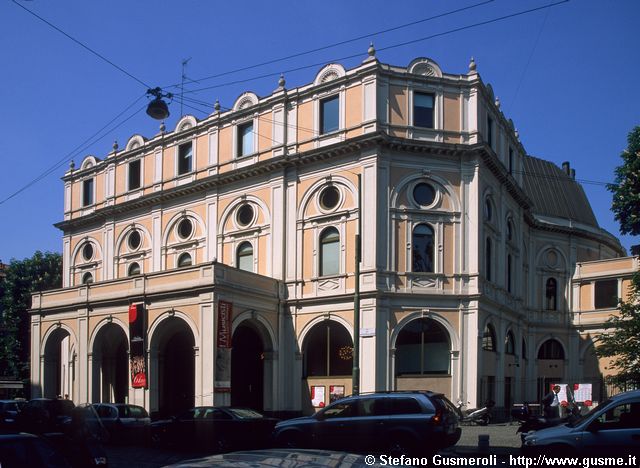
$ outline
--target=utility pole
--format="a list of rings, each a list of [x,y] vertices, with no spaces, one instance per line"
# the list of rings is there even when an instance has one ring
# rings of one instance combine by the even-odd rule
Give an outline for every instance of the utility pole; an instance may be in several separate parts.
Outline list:
[[[358,225],[357,232],[355,236],[355,246],[356,250],[355,267],[354,307],[354,339],[353,358],[352,381],[352,394],[357,396],[360,392],[360,369],[359,365],[360,347],[360,273],[361,251],[362,214],[361,185],[361,174],[357,174],[358,202]]]

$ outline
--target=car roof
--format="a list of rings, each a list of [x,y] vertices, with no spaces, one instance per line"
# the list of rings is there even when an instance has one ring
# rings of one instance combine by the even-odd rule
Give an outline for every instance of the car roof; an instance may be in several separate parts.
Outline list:
[[[633,390],[631,391],[623,392],[610,397],[610,399],[614,400],[618,400],[630,398],[640,398],[640,390]]]
[[[39,437],[33,434],[25,433],[13,433],[11,434],[0,434],[0,441],[12,440],[23,439],[38,439]]]

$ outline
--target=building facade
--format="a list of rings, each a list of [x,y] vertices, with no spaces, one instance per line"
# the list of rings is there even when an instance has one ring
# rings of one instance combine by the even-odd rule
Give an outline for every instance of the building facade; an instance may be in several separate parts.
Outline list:
[[[34,295],[32,314],[32,395],[69,395],[75,402],[127,401],[145,406],[153,413],[171,413],[200,404],[239,404],[270,412],[309,412],[352,390],[353,337],[358,326],[361,376],[360,390],[432,389],[474,405],[489,397],[505,408],[517,401],[535,400],[547,383],[602,377],[584,363],[589,341],[582,327],[582,287],[591,264],[624,256],[619,240],[599,227],[584,193],[570,169],[527,155],[512,122],[504,116],[490,86],[482,81],[472,60],[467,74],[445,74],[432,59],[418,58],[404,68],[379,63],[371,49],[369,58],[352,70],[333,63],[322,68],[312,83],[288,90],[282,78],[271,96],[243,93],[229,110],[217,109],[205,120],[184,115],[174,128],[147,139],[138,134],[102,159],[90,155],[64,175],[64,219],[57,225],[63,232],[64,288]],[[133,351],[131,306],[143,316],[142,351]],[[133,357],[140,353],[146,381],[136,389],[131,376]],[[360,289],[360,324],[354,324],[354,292],[357,281]],[[361,230],[360,275],[356,277],[356,234]]]

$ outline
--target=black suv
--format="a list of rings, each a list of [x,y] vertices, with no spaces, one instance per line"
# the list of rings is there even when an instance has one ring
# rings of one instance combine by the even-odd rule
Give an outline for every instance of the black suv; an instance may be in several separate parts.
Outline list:
[[[277,444],[286,447],[304,447],[339,450],[383,453],[394,456],[433,452],[455,444],[460,439],[461,431],[458,426],[459,418],[456,408],[444,395],[426,391],[413,391],[409,392],[390,392],[366,394],[347,397],[335,402],[311,416],[283,421],[276,425],[274,435]]]

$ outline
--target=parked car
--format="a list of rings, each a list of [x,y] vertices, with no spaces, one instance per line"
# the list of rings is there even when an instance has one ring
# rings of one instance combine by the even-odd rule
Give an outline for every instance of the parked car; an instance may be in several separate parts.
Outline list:
[[[587,414],[569,423],[563,425],[536,431],[525,436],[523,444],[524,451],[529,453],[534,452],[565,455],[573,453],[587,454],[591,453],[599,455],[608,454],[613,454],[617,455],[629,452],[640,453],[640,390],[618,394],[593,409]]]
[[[18,425],[21,431],[38,434],[49,432],[67,432],[71,423],[72,412],[75,406],[71,400],[65,399],[60,399],[36,398],[27,402],[18,416]]]
[[[20,411],[20,406],[17,400],[0,400],[0,432],[5,433],[16,432],[18,420],[17,422],[18,415]]]
[[[149,439],[151,420],[146,410],[140,406],[122,403],[101,403],[92,405],[96,412],[102,424],[109,435],[109,442],[147,443]]]
[[[197,446],[201,448],[223,452],[232,450],[264,448],[270,444],[273,430],[278,420],[274,418],[267,417],[256,411],[246,408],[202,406],[194,408],[167,420],[156,421],[151,424],[151,433],[152,441],[155,445],[166,444],[178,444],[182,446]]]
[[[20,433],[18,434],[10,434],[0,435],[0,464],[3,468],[34,467],[71,468],[70,464],[61,451],[56,448],[52,443],[36,435]]]
[[[444,395],[426,391],[390,392],[358,395],[344,398],[333,403],[313,415],[281,422],[275,428],[274,436],[278,445],[293,448],[303,447],[361,452],[382,452],[392,455],[408,455],[420,452],[432,452],[455,444],[460,439],[459,416],[456,408]]]

